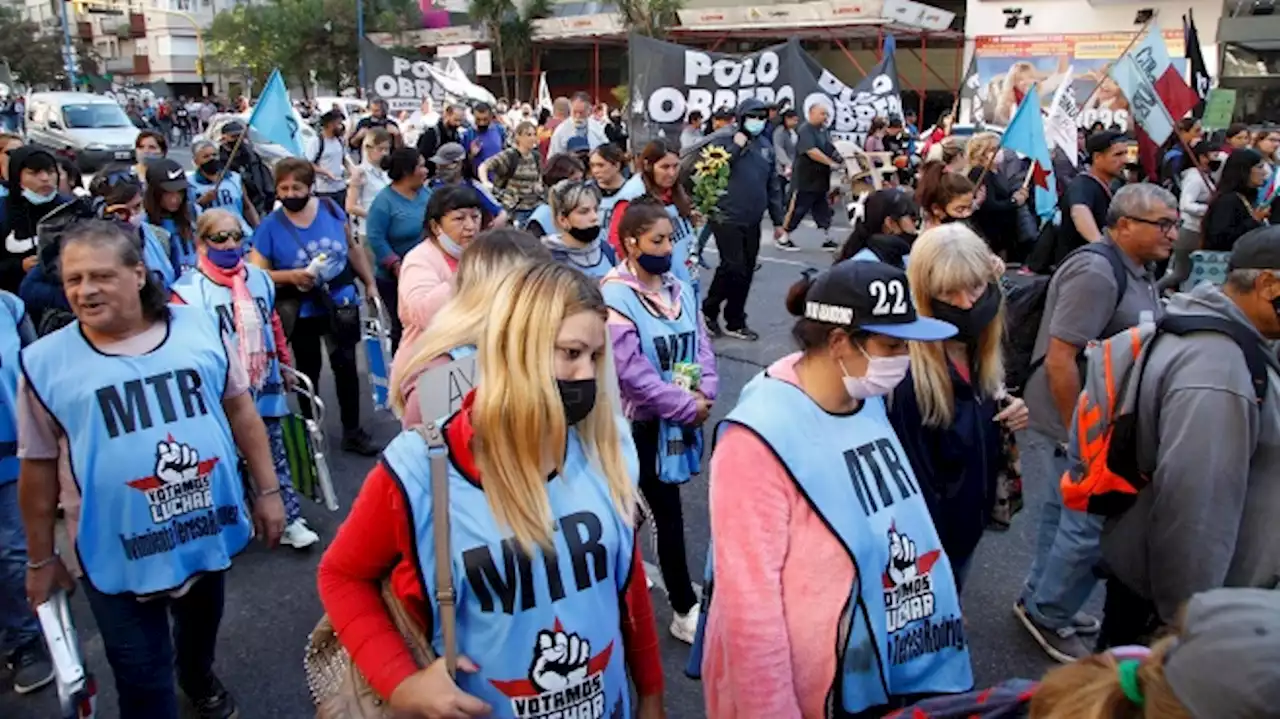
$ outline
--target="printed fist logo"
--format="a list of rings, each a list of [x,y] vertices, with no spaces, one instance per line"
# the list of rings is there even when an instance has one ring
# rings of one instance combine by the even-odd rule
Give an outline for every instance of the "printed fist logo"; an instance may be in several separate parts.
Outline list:
[[[580,634],[566,631],[558,618],[552,629],[539,630],[532,651],[532,658],[526,678],[507,680],[490,679],[490,683],[511,701],[511,714],[518,719],[545,719],[552,717],[595,719],[622,715],[622,700],[620,695],[615,699],[612,709],[607,709],[604,676],[612,655],[613,641],[593,656],[589,640]]]
[[[890,549],[890,559],[886,570],[886,574],[895,586],[900,586],[914,580],[918,574],[916,565],[917,553],[915,543],[904,534],[898,532],[892,526],[889,531]]]
[[[538,646],[530,672],[530,679],[541,692],[557,691],[584,680],[587,673],[587,666],[590,656],[590,646],[588,641],[573,633],[542,630],[538,636]]]
[[[166,484],[172,485],[197,479],[199,470],[199,459],[197,451],[187,444],[174,441],[160,441],[157,446],[156,452],[157,460],[155,470],[157,477]]]

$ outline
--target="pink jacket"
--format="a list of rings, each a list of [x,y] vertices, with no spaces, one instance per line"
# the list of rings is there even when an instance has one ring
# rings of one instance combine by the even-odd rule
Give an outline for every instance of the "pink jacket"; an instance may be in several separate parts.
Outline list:
[[[855,578],[855,567],[840,543],[804,499],[772,451],[750,430],[730,425],[717,442],[710,463],[710,523],[714,547],[715,591],[707,622],[702,670],[708,719],[765,719],[820,718],[836,672],[835,644],[839,617]],[[794,369],[799,353],[779,359],[767,370],[771,376],[799,385]]]
[[[399,354],[411,351],[412,345],[434,316],[453,295],[452,277],[456,274],[457,261],[443,252],[429,237],[404,256],[398,278],[398,312],[403,328]]]

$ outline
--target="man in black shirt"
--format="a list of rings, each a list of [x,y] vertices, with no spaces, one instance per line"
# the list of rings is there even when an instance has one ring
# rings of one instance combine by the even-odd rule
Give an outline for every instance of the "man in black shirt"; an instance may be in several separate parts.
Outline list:
[[[421,133],[417,143],[417,148],[422,157],[427,159],[427,166],[430,173],[434,176],[435,164],[429,159],[435,156],[437,150],[445,144],[452,143],[462,144],[461,137],[461,131],[465,110],[460,104],[450,104],[445,109],[439,121],[436,126],[428,128]]]
[[[378,128],[385,129],[392,137],[392,147],[400,147],[403,143],[398,124],[388,117],[388,105],[384,99],[378,98],[370,102],[369,106],[371,114],[359,120],[349,140],[349,147],[358,152],[362,146],[363,139],[369,130]]]
[[[778,249],[793,251],[799,249],[789,236],[799,225],[804,216],[811,213],[816,224],[825,234],[823,248],[834,252],[838,247],[830,235],[832,211],[828,198],[830,191],[831,172],[841,166],[844,160],[835,149],[825,124],[828,116],[828,109],[823,104],[814,104],[809,110],[807,123],[801,125],[798,129],[791,183],[792,188],[784,225],[784,234],[774,241]]]
[[[1100,228],[1105,225],[1105,217],[1111,201],[1113,187],[1122,181],[1128,150],[1128,140],[1122,133],[1107,131],[1094,134],[1088,138],[1085,149],[1090,161],[1088,170],[1075,177],[1068,185],[1061,203],[1065,210],[1054,255],[1055,266],[1071,251],[1087,243],[1100,241],[1102,234]]]

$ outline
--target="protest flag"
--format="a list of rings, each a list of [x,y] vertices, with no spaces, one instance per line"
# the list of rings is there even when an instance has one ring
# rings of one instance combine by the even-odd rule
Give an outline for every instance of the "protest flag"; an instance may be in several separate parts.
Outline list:
[[[294,156],[303,156],[303,150],[299,124],[295,116],[286,87],[278,69],[274,69],[259,97],[249,120],[248,124],[270,142],[282,146]]]
[[[1154,145],[1162,145],[1173,131],[1175,123],[1194,107],[1200,99],[1183,79],[1171,62],[1158,24],[1153,22],[1145,36],[1111,66],[1109,73],[1130,103],[1132,117],[1145,129]]]
[[[1045,122],[1045,136],[1051,150],[1056,147],[1062,150],[1074,168],[1078,162],[1077,119],[1081,110],[1071,90],[1073,71],[1073,67],[1069,65],[1054,95]]]
[[[1192,11],[1188,10],[1187,15],[1183,16],[1184,30],[1184,55],[1188,62],[1191,78],[1191,87],[1199,99],[1192,111],[1194,117],[1199,118],[1203,116],[1206,102],[1211,83],[1211,79],[1207,71]]]
[[[1050,150],[1046,140],[1037,85],[1031,87],[1019,105],[1012,120],[1005,129],[1001,143],[1002,147],[1018,152],[1032,161],[1028,173],[1028,184],[1034,185],[1036,212],[1042,217],[1052,216],[1057,206],[1056,182],[1053,173]]]

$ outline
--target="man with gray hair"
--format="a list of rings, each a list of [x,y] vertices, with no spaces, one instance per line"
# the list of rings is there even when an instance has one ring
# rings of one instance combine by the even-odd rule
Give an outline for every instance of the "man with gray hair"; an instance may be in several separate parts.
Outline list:
[[[246,238],[251,237],[253,229],[259,224],[260,218],[252,202],[247,202],[243,176],[238,172],[230,170],[223,171],[223,163],[219,155],[218,147],[208,140],[200,139],[192,144],[192,159],[196,169],[188,174],[192,196],[201,209],[222,208],[237,216]],[[219,173],[223,173],[222,180],[218,183]]]
[[[1082,381],[1083,350],[1089,342],[1114,335],[1145,320],[1157,320],[1162,310],[1150,263],[1169,257],[1178,225],[1178,205],[1172,194],[1155,184],[1132,184],[1117,191],[1106,214],[1107,228],[1098,242],[1089,243],[1066,256],[1049,282],[1024,397],[1030,413],[1030,426],[1022,446],[1022,465],[1026,481],[1052,486],[1039,518],[1034,561],[1013,612],[1050,657],[1066,664],[1091,653],[1078,636],[1099,631],[1100,621],[1080,611],[1097,583],[1093,570],[1100,556],[1101,518],[1065,508],[1056,486],[1068,464],[1065,444]]]
[[[1194,594],[1218,587],[1252,587],[1273,589],[1280,574],[1280,536],[1274,529],[1280,501],[1280,366],[1268,343],[1280,338],[1280,227],[1263,227],[1245,234],[1234,245],[1224,287],[1202,282],[1190,292],[1173,296],[1166,317],[1216,321],[1224,330],[1182,334],[1162,333],[1148,350],[1137,401],[1137,465],[1152,481],[1138,492],[1133,506],[1120,516],[1109,520],[1102,544],[1107,571],[1107,615],[1101,639],[1108,644],[1137,643],[1161,626],[1173,626],[1177,612]]]

